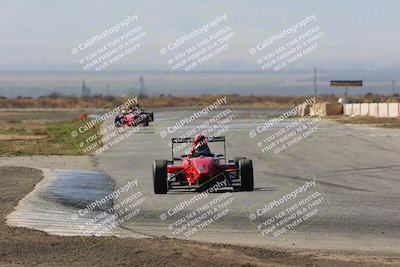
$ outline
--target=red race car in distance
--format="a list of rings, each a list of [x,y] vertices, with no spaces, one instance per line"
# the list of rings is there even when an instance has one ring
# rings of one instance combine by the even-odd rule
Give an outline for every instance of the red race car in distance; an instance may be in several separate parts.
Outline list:
[[[155,194],[165,194],[172,189],[181,189],[201,191],[211,186],[219,181],[225,180],[227,185],[235,190],[239,189],[243,191],[253,191],[254,187],[253,168],[251,160],[243,157],[237,157],[227,161],[225,157],[226,153],[225,136],[220,136],[216,137],[206,137],[206,141],[210,143],[215,142],[223,142],[224,148],[224,154],[192,155],[183,155],[177,158],[174,157],[174,144],[181,143],[191,143],[195,140],[192,138],[172,138],[171,142],[172,146],[172,161],[162,160],[155,160],[153,163],[153,181]],[[182,164],[175,164],[176,161]]]
[[[116,127],[127,126],[148,126],[150,122],[154,121],[154,116],[152,112],[147,112],[140,108],[134,108],[132,109],[123,111],[122,114],[118,114],[115,118],[114,123]]]

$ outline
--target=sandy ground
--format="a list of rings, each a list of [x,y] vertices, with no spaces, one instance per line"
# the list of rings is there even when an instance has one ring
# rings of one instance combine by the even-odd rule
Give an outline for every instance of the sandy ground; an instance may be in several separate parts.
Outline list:
[[[8,156],[0,157],[0,166],[10,166],[34,168],[63,169],[90,170],[96,170],[96,162],[93,157],[83,156],[40,156],[36,155],[34,156]]]
[[[36,169],[21,167],[4,167],[0,168],[0,200],[2,204],[0,208],[0,266],[6,266],[25,265],[56,266],[115,266],[119,265],[142,266],[290,266],[400,266],[400,255],[391,254],[359,252],[296,250],[266,249],[260,248],[195,242],[164,238],[164,237],[148,239],[129,239],[84,237],[64,237],[54,236],[38,231],[21,228],[8,227],[5,223],[5,216],[12,211],[20,199],[33,190],[34,186],[43,178],[42,172]]]

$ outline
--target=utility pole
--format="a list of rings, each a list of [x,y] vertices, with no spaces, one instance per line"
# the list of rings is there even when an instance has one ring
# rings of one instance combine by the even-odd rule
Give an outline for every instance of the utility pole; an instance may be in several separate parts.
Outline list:
[[[110,94],[109,87],[110,89],[109,83],[107,83],[106,90],[106,96],[110,96]]]
[[[143,76],[140,76],[139,81],[139,96],[144,97],[142,96],[146,96],[144,81],[144,80]]]
[[[81,93],[81,97],[86,97],[86,87],[85,80],[82,80]]]
[[[394,80],[392,80],[392,90],[394,96],[396,93],[396,81]]]
[[[314,71],[314,96],[318,95],[317,94],[317,69],[315,66]]]

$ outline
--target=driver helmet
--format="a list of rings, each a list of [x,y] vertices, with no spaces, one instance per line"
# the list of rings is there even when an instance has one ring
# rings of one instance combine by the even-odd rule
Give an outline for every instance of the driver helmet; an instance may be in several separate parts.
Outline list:
[[[194,142],[192,142],[196,145],[201,142],[204,144],[205,142],[206,144],[206,139],[204,135],[205,134],[199,133],[201,134],[197,134],[194,138]]]

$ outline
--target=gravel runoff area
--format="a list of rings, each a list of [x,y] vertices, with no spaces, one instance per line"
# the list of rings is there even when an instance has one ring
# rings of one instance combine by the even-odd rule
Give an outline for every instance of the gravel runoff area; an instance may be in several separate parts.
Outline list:
[[[0,200],[2,204],[0,208],[0,266],[28,265],[51,266],[93,266],[116,266],[120,265],[141,266],[290,266],[400,266],[400,260],[399,255],[367,252],[348,251],[296,250],[270,249],[188,241],[164,238],[164,237],[144,239],[121,239],[113,237],[64,237],[49,235],[39,231],[22,228],[8,227],[4,218],[9,214],[22,198],[34,189],[35,185],[43,178],[42,172],[36,169],[23,167],[0,166]]]

